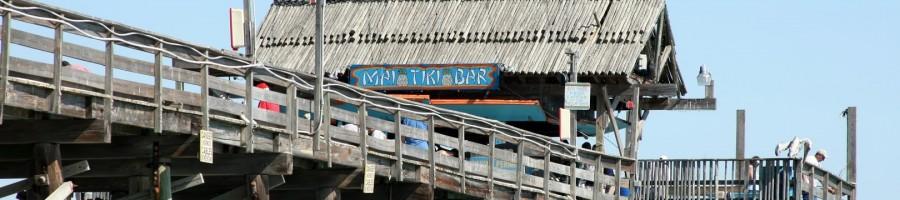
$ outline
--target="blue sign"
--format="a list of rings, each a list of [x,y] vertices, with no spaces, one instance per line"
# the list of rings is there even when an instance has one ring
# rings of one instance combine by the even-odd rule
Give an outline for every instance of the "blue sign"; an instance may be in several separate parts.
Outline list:
[[[496,64],[436,64],[432,65],[354,65],[350,67],[350,84],[365,88],[376,90],[489,90],[494,90],[498,88],[499,80],[499,66]]]

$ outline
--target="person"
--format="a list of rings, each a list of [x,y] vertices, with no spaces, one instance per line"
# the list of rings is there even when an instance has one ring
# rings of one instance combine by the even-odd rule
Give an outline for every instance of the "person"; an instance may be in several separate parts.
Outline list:
[[[62,61],[62,63],[61,63],[63,67],[67,67],[74,70],[84,72],[89,72],[89,70],[85,67],[81,65],[75,64],[74,65],[70,63],[67,61]]]
[[[820,163],[826,159],[827,154],[826,150],[822,149],[819,149],[813,157],[806,157],[805,162],[807,164],[809,164],[813,166],[820,167]]]
[[[280,112],[280,107],[279,105],[275,103],[262,100],[260,100],[258,104],[258,108],[269,111],[276,112]],[[261,82],[256,85],[256,87],[265,90],[269,90],[269,86],[264,82]]]
[[[382,131],[369,127],[368,129],[367,127],[367,133],[372,137],[378,139],[387,140],[387,134]]]
[[[786,143],[781,143],[776,146],[775,155],[780,157],[781,152],[787,152],[787,156],[790,158],[797,158],[806,155],[810,150],[811,145],[812,147],[812,142],[808,138],[804,138],[794,137],[792,140]],[[803,149],[803,155],[799,154],[801,149]]]
[[[415,138],[409,137],[404,137],[403,140],[404,144],[412,145],[413,146],[422,149],[428,149],[429,145],[427,141]],[[423,129],[423,130],[428,128],[425,122],[404,117],[401,121],[402,125],[406,125],[414,128]]]

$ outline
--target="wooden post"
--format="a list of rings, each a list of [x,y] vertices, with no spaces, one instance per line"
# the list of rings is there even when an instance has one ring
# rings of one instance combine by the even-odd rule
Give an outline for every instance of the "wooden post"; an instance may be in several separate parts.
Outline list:
[[[209,95],[210,97],[209,90],[210,90],[209,85],[209,65],[202,64],[200,73],[201,77],[201,81],[200,83],[202,100],[201,111],[202,113],[201,130],[209,130],[210,123],[209,102]],[[208,56],[208,50],[203,54]]]
[[[269,194],[267,184],[265,180],[262,175],[249,175],[247,182],[247,194],[250,200],[269,200]]]
[[[428,150],[430,173],[430,182],[432,189],[437,189],[436,182],[436,166],[435,153],[436,145],[434,137],[435,131],[435,118],[433,115],[428,117],[428,142],[430,146]]]
[[[706,85],[705,88],[705,98],[710,99],[711,99],[715,98],[714,93],[714,80],[711,80],[709,85]]]
[[[394,131],[395,135],[394,142],[394,148],[396,160],[394,164],[394,168],[396,175],[398,178],[397,180],[402,182],[404,178],[403,175],[403,150],[404,142],[403,144],[402,123],[402,112],[398,109],[395,114],[394,119],[395,124],[394,125],[395,130]]]
[[[604,139],[605,130],[607,126],[608,118],[604,101],[608,104],[608,99],[604,99],[604,95],[596,95],[596,111],[597,115],[596,117],[595,144],[596,148],[594,150],[601,153],[605,153],[605,146]]]
[[[113,78],[113,72],[114,46],[114,41],[106,41],[106,52],[104,86],[104,92],[106,96],[104,100],[104,117],[105,121],[104,128],[108,135],[112,136],[112,111],[114,99]],[[110,38],[114,37],[113,31],[108,34]],[[113,27],[110,28],[114,30]]]
[[[522,197],[522,184],[524,173],[525,167],[524,169],[523,157],[526,143],[525,140],[519,140],[517,145],[517,149],[516,156],[517,154],[516,176],[516,184],[515,199],[521,199]]]
[[[847,123],[847,174],[849,182],[855,184],[857,177],[857,168],[856,161],[857,155],[856,146],[856,133],[857,125],[856,121],[857,115],[857,109],[854,105],[854,107],[848,107],[846,111]],[[856,189],[850,191],[849,199],[854,200],[856,199]]]
[[[330,126],[331,116],[331,101],[329,93],[323,93],[323,105],[324,106],[320,107],[324,115],[321,122],[322,122],[321,127],[319,127],[319,131],[324,131],[326,142],[325,147],[326,145],[327,167],[333,167],[333,159],[331,143],[332,143],[332,135],[330,130],[331,124]]]
[[[60,114],[60,107],[62,103],[62,92],[61,79],[62,59],[63,55],[62,50],[63,37],[62,24],[56,24],[54,30],[55,34],[54,43],[54,55],[53,76],[54,92],[53,90],[52,100],[53,104],[52,105],[51,112],[56,114]]]
[[[612,108],[611,104],[607,101],[602,101],[606,110],[606,115],[609,119],[609,123],[610,123],[613,129],[614,135],[615,136],[617,149],[620,156],[625,156],[624,149],[624,143],[622,142],[620,134],[618,129],[617,121]],[[602,99],[609,99],[607,90],[606,86],[602,86],[601,91]],[[619,102],[617,100],[613,102]]]
[[[549,200],[550,198],[549,182],[551,181],[550,176],[551,171],[550,170],[551,154],[552,148],[550,144],[550,143],[547,144],[547,148],[545,151],[543,175],[543,184],[544,198],[545,200]]]
[[[628,130],[626,138],[627,142],[625,151],[626,155],[625,157],[631,158],[635,158],[636,154],[635,149],[637,141],[638,127],[639,120],[640,96],[640,87],[636,85],[632,85],[633,95],[631,100],[634,106],[628,113],[629,121],[631,125]]]
[[[0,88],[3,92],[0,95],[0,125],[3,121],[3,116],[6,99],[8,93],[7,88],[9,74],[10,62],[10,51],[11,25],[11,12],[3,12],[2,32],[0,36],[0,57]],[[6,0],[10,3],[12,3],[12,0]]]
[[[29,193],[30,199],[44,199],[51,192],[56,190],[63,182],[60,153],[58,144],[44,143],[39,143],[34,145],[34,167],[32,177],[36,177],[36,175],[42,175],[44,184],[40,184],[41,180],[34,180],[34,183],[40,183],[37,185],[46,185],[46,187],[42,187],[32,188],[32,191]]]
[[[464,118],[460,120],[461,123],[458,129],[458,165],[460,176],[460,193],[466,193],[466,187],[467,177],[465,167],[465,148],[465,143],[466,139],[465,138],[466,134],[465,131],[466,127]]]
[[[154,133],[162,134],[162,119],[163,108],[162,85],[162,52],[158,50],[155,54],[154,65],[154,100],[156,108],[154,114]],[[162,48],[163,44],[159,42],[158,47]]]
[[[594,168],[594,176],[593,199],[601,199],[602,190],[603,190],[601,183],[600,185],[600,180],[603,174],[601,173],[603,172],[602,161],[603,156],[602,154],[598,154],[596,160]]]
[[[368,155],[367,140],[367,130],[366,126],[367,126],[366,120],[367,116],[367,107],[363,97],[363,100],[359,106],[357,111],[358,115],[358,126],[359,142],[359,146],[361,154],[361,163],[362,169],[366,167]]]
[[[244,98],[245,104],[245,109],[244,114],[247,119],[247,124],[242,132],[241,145],[245,148],[245,152],[250,153],[254,152],[254,128],[255,123],[254,118],[254,109],[253,102],[254,98],[253,93],[253,87],[254,73],[253,68],[247,68],[245,72],[245,94]]]
[[[489,132],[489,148],[490,146],[489,152],[488,169],[489,167],[488,176],[488,185],[489,195],[487,199],[494,199],[494,155],[496,139],[494,130],[493,130]]]
[[[286,96],[287,96],[286,103],[288,120],[288,124],[287,128],[290,133],[289,147],[286,151],[290,154],[293,154],[294,141],[298,136],[298,129],[299,117],[296,98],[297,94],[297,88],[296,84],[292,83],[288,83],[289,85],[287,89]]]
[[[745,158],[745,110],[739,109],[736,113],[736,155],[735,159],[741,160]]]

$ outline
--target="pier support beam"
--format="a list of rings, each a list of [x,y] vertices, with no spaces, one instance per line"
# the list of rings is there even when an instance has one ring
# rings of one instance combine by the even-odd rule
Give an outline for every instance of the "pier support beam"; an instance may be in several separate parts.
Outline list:
[[[848,174],[847,180],[851,183],[855,184],[857,176],[856,157],[856,133],[857,123],[856,125],[857,107],[848,107],[845,112],[846,117],[847,121],[847,176]],[[850,195],[849,200],[856,200],[856,191],[854,189]]]

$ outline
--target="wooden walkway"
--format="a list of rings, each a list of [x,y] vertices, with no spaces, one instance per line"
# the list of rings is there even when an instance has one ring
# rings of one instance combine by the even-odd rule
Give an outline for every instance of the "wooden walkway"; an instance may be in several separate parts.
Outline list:
[[[25,178],[29,181],[40,182],[34,175],[60,176],[50,179],[43,195],[64,186],[63,181],[74,182],[76,192],[109,192],[115,198],[149,199],[152,186],[172,192],[176,199],[237,199],[249,197],[260,199],[336,198],[344,190],[345,198],[387,199],[450,198],[447,191],[478,198],[569,199],[574,196],[585,199],[619,199],[619,188],[630,189],[633,184],[626,175],[635,172],[636,161],[585,150],[578,150],[545,137],[495,121],[395,98],[333,81],[326,81],[327,110],[322,114],[326,122],[334,120],[359,125],[360,130],[347,130],[330,123],[323,124],[322,131],[313,130],[314,124],[302,115],[313,112],[312,90],[307,83],[314,82],[311,75],[267,71],[260,68],[239,68],[252,63],[248,59],[232,53],[202,47],[128,26],[25,0],[14,0],[13,5],[3,4],[4,12],[0,67],[2,119],[0,137],[0,178]],[[200,131],[209,131],[214,137],[214,165],[198,161]],[[439,145],[459,150],[458,156],[450,156],[404,144],[399,138],[415,138],[427,141],[431,148]],[[358,194],[362,184],[362,166],[371,165],[378,176],[374,194]],[[242,103],[244,97],[254,100],[270,102],[288,107],[284,113],[259,110],[253,101]],[[90,73],[63,66],[63,61],[103,66],[104,73]],[[25,59],[29,54],[15,51],[25,48],[53,54],[50,60]],[[69,41],[67,37],[89,38],[85,36],[111,39],[93,41],[105,44],[105,48]],[[0,187],[0,196],[31,188],[31,184]],[[126,72],[153,79],[152,83],[144,83],[115,75]],[[389,139],[377,139],[364,134],[367,127],[394,136]],[[141,52],[154,61],[146,61],[118,52],[124,48]],[[71,174],[60,173],[80,163],[91,167]],[[53,37],[34,33],[34,25],[55,32]],[[425,129],[400,123],[406,119],[425,122]],[[273,90],[263,90],[252,86],[259,81],[267,83]],[[170,180],[171,184],[153,184],[156,177]],[[28,24],[28,31],[14,27],[20,23]],[[278,77],[291,77],[299,83],[290,83]],[[227,77],[243,77],[246,81],[234,81]],[[162,171],[149,165],[166,166]],[[377,112],[383,116],[368,115]]]

